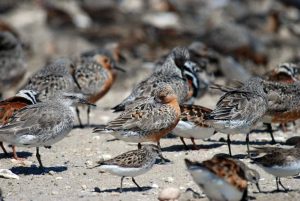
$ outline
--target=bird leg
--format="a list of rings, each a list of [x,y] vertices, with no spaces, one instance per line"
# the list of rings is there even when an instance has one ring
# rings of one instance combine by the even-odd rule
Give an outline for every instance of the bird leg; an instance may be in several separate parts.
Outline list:
[[[276,144],[275,138],[274,137],[271,123],[265,123],[266,127],[267,125],[267,130],[270,134],[272,141],[271,139],[271,144]]]
[[[87,108],[88,106],[87,111],[87,124],[89,127],[90,123],[90,116],[91,106],[88,105]]]
[[[25,160],[22,158],[20,158],[17,156],[16,147],[15,145],[12,145],[13,154],[13,158],[16,160],[23,161]]]
[[[76,111],[79,124],[80,128],[83,128],[83,126],[80,116],[80,112],[78,107],[76,107]]]
[[[227,134],[227,143],[230,157],[231,155],[232,157],[231,146],[230,134]]]
[[[137,183],[134,178],[133,176],[132,179],[132,180],[134,184],[138,187],[139,191],[143,190],[142,189]]]
[[[280,177],[278,177],[278,182],[279,184],[284,190],[285,191],[287,192],[289,189],[283,186],[283,184],[281,182]]]
[[[186,150],[188,150],[188,147],[185,142],[183,137],[180,137],[180,139],[182,142]]]
[[[2,141],[1,143],[0,141],[0,146],[2,149],[5,155],[8,155],[8,153],[5,148]]]
[[[123,180],[125,177],[126,176],[122,176],[121,179],[120,189],[119,192],[122,193],[123,187],[122,189],[123,184]]]
[[[248,158],[250,158],[250,154],[249,141],[249,134],[251,133],[247,133],[246,136],[246,140],[247,150],[247,154]]]
[[[138,149],[141,149],[142,147],[141,143],[138,143]]]
[[[199,150],[199,149],[196,144],[195,141],[195,140],[192,136],[191,140],[193,145],[193,148],[191,149],[195,150]]]
[[[41,160],[41,155],[39,153],[39,147],[36,147],[36,157],[39,163],[41,169],[44,169],[44,167]]]

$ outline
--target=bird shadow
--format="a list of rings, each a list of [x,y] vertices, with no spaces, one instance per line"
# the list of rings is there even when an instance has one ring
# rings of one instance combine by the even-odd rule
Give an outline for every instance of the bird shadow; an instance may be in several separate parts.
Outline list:
[[[55,172],[56,173],[63,172],[67,170],[68,168],[66,166],[62,166],[46,167],[43,169],[40,168],[34,165],[33,165],[29,167],[21,167],[23,166],[18,167],[14,167],[10,169],[12,172],[18,175],[41,175],[49,173],[51,171]]]
[[[122,192],[140,192],[147,191],[152,189],[152,187],[148,186],[144,187],[142,187],[142,190],[140,190],[136,187],[133,187],[123,188]],[[110,189],[100,190],[100,192],[98,191],[93,191],[95,192],[104,193],[119,192],[120,188],[113,188],[115,189]]]
[[[162,150],[163,151],[170,152],[187,151],[199,151],[209,149],[217,148],[222,146],[225,144],[219,143],[211,143],[213,144],[205,145],[203,144],[197,145],[198,150],[194,150],[192,149],[192,145],[188,145],[189,150],[186,150],[185,146],[183,145],[172,145],[167,147],[163,147]]]
[[[22,152],[17,152],[18,157],[23,158],[27,158],[32,156],[32,153],[30,152],[24,151],[20,151]],[[0,158],[12,158],[13,154],[12,156],[12,153],[4,154],[6,153],[1,153],[0,156]]]
[[[251,139],[250,137],[249,145],[268,145],[272,144],[271,140],[269,141],[251,141]],[[231,145],[246,145],[246,140],[232,140],[231,143]],[[228,142],[223,138],[218,139],[220,140],[215,140],[211,139],[205,141],[207,142],[217,142],[226,144]],[[278,142],[275,144],[283,144],[285,143]]]

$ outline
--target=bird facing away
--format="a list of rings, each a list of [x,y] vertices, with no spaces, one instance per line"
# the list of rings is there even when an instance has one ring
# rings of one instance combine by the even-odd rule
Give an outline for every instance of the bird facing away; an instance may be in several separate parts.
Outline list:
[[[197,86],[197,80],[194,76],[193,67],[195,64],[190,61],[189,56],[188,50],[185,48],[180,48],[178,47],[173,49],[164,62],[161,66],[156,68],[152,75],[137,85],[132,91],[130,95],[126,98],[118,105],[113,108],[114,112],[124,111],[127,105],[133,103],[141,97],[150,97],[154,90],[160,86],[166,84],[171,85],[177,96],[180,104],[185,102],[189,100],[193,94],[193,88],[190,88],[190,86]],[[188,73],[190,78],[190,84],[187,78]]]
[[[120,193],[122,193],[123,188],[123,179],[126,177],[131,177],[133,182],[137,186],[139,190],[143,190],[142,189],[137,183],[134,178],[134,177],[138,176],[147,172],[152,168],[155,163],[156,159],[160,156],[161,156],[161,151],[159,147],[155,145],[147,144],[148,145],[143,145],[141,149],[131,151],[124,153],[109,160],[100,162],[99,163],[100,168],[112,174],[116,175],[121,176]]]
[[[16,112],[20,110],[28,105],[36,104],[37,103],[37,99],[36,98],[37,94],[35,91],[29,90],[20,90],[15,96],[7,99],[0,102],[0,122],[1,126],[6,124],[9,120],[14,114]],[[21,160],[17,155],[15,146],[13,144],[12,148],[13,152],[13,158],[17,160]],[[4,146],[3,147],[3,142],[0,142],[0,145],[5,154],[7,154],[7,152]]]
[[[224,158],[216,157],[209,160],[203,161],[202,163],[190,161],[189,159],[185,159],[185,163],[187,168],[196,184],[199,186],[210,200],[227,201],[225,200],[235,201],[246,200],[247,196],[247,179],[243,170],[236,162],[230,159]]]
[[[174,91],[170,85],[159,86],[154,92],[153,96],[141,99],[132,104],[127,106],[126,110],[120,114],[120,116],[115,119],[111,121],[103,128],[95,128],[93,132],[107,132],[111,134],[117,138],[129,142],[134,142],[138,143],[151,141],[159,143],[160,139],[167,134],[175,127],[179,120],[180,112],[180,108],[178,104],[177,97]]]
[[[283,177],[294,176],[299,174],[300,172],[300,148],[298,147],[288,149],[276,147],[256,147],[256,150],[250,152],[255,153],[260,153],[264,154],[263,156],[254,158],[251,158],[252,161],[259,166],[265,171],[270,174],[274,175],[276,177],[276,181],[277,191],[280,191],[279,186],[279,185],[285,190],[283,191],[288,191],[288,189],[282,185],[280,178]]]
[[[229,150],[229,154],[231,155],[230,139],[230,135],[233,134],[242,133],[246,134],[246,139],[248,151],[249,151],[249,134],[250,132],[262,118],[265,114],[268,108],[268,103],[265,91],[264,90],[263,79],[255,77],[248,80],[242,88],[238,89],[229,90],[221,97],[217,103],[216,108],[210,113],[204,116],[206,123],[210,125],[218,131],[227,134],[227,142]]]
[[[77,104],[89,104],[84,98],[82,94],[68,93],[59,93],[54,97],[52,97],[44,102],[36,103],[38,104],[29,105],[14,113],[12,117],[8,119],[7,123],[0,128],[0,141],[6,142],[12,145],[30,147],[36,147],[36,154],[40,167],[43,168],[39,152],[39,147],[42,146],[48,147],[61,140],[72,130],[74,122],[74,113],[71,107],[75,106]]]
[[[193,148],[194,150],[198,149],[194,140],[197,139],[205,139],[210,137],[215,133],[215,129],[208,125],[209,124],[204,123],[204,115],[211,112],[212,111],[211,109],[196,105],[180,105],[181,112],[180,119],[178,123],[174,129],[173,128],[172,134],[179,136],[186,149],[188,149],[188,148],[184,140],[184,138],[190,138],[193,144]]]
[[[40,101],[44,101],[48,99],[53,96],[56,96],[58,92],[62,93],[63,92],[68,92],[73,93],[76,85],[76,83],[73,78],[69,72],[70,68],[71,69],[75,67],[69,59],[58,59],[46,65],[40,70],[30,77],[27,84],[23,88],[25,89],[37,91],[39,94],[38,98]]]
[[[21,81],[25,74],[27,69],[25,64],[22,46],[21,42],[10,33],[8,32],[0,32],[0,87],[0,93],[3,93],[3,91],[11,88],[17,86],[17,84]]]
[[[98,49],[86,52],[81,54],[80,60],[75,67],[74,71],[72,73],[74,78],[80,87],[79,91],[86,95],[90,103],[95,103],[103,97],[109,90],[115,81],[116,80],[117,72],[115,71],[119,70],[124,72],[124,70],[117,66],[114,58],[117,57],[118,53],[113,53],[118,50],[111,52],[105,49]],[[90,115],[90,107],[87,108],[88,125],[89,125]],[[79,118],[79,108],[76,109]],[[81,121],[80,123],[81,127],[82,125]]]

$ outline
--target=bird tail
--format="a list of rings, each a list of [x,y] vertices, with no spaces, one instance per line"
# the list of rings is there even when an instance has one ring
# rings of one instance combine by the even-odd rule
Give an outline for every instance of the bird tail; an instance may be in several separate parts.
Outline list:
[[[116,105],[115,107],[111,108],[112,109],[114,113],[121,112],[125,110],[125,105],[121,103],[121,104]]]

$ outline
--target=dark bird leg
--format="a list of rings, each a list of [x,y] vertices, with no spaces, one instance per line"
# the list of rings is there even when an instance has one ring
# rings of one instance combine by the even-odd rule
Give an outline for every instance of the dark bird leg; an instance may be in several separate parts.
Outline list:
[[[137,183],[134,178],[133,176],[132,179],[132,180],[134,184],[138,187],[139,191],[143,190],[142,189]]]
[[[277,191],[280,191],[278,181],[278,179],[280,178],[276,177],[276,183]]]
[[[230,134],[227,134],[227,143],[230,157],[231,155],[232,157],[231,146]]]
[[[195,139],[193,138],[191,138],[192,144],[193,144],[193,148],[191,149],[195,150],[199,150],[199,149],[196,144],[195,141]]]
[[[88,106],[87,111],[87,124],[89,127],[90,123],[90,116],[91,106]]]
[[[80,128],[83,128],[83,126],[80,116],[80,112],[78,107],[76,107],[76,111],[79,124]]]
[[[44,167],[41,160],[41,155],[39,153],[39,147],[36,147],[36,157],[39,163],[41,169],[44,169]]]
[[[5,148],[2,141],[1,143],[0,141],[0,146],[2,149],[5,155],[8,155],[8,153]]]
[[[184,137],[180,137],[180,139],[182,142],[186,150],[188,150],[188,148],[183,138]]]
[[[157,147],[158,145],[159,149],[161,149],[160,142],[158,139],[157,143]]]
[[[270,134],[272,141],[271,139],[271,144],[276,144],[275,138],[274,137],[271,123],[263,123],[267,126],[267,130]]]
[[[123,184],[123,180],[125,177],[126,176],[122,176],[121,179],[120,189],[119,192],[122,193],[123,187],[122,189]]]
[[[246,140],[247,150],[247,154],[248,158],[250,158],[250,154],[249,141],[249,134],[251,133],[247,133],[246,136]]]
[[[283,186],[283,184],[281,182],[280,177],[276,177],[278,178],[278,182],[279,184],[284,190],[285,191],[287,192],[289,189]]]
[[[142,147],[141,143],[138,143],[138,149],[141,149]]]

